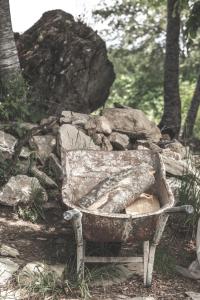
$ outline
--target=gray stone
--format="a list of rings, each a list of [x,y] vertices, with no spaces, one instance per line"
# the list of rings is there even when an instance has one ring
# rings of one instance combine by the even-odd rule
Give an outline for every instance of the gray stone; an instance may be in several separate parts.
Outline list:
[[[87,114],[78,113],[70,111],[63,111],[62,113],[62,117],[60,119],[60,123],[63,124],[70,124],[75,125],[84,126],[91,117]]]
[[[12,277],[15,272],[19,269],[19,265],[11,260],[7,258],[0,258],[0,286],[3,285],[7,284],[7,283]]]
[[[101,145],[102,149],[102,150],[107,151],[112,151],[113,149],[112,145],[108,138],[105,136],[103,136],[102,141],[102,147]]]
[[[15,258],[20,255],[19,254],[19,253],[17,249],[8,245],[4,244],[0,244],[0,255],[3,256],[7,256]]]
[[[81,131],[76,128],[75,126],[67,124],[65,124],[61,126],[59,132],[59,145],[61,148],[61,150],[64,149],[64,151],[87,149],[93,150],[97,150],[100,148],[96,145],[95,145],[91,137],[88,136]]]
[[[30,297],[30,296],[27,290],[21,288],[19,289],[14,290],[10,289],[0,290],[0,299],[5,300],[22,300],[29,299]]]
[[[106,134],[104,135],[110,135],[112,132],[111,124],[110,123],[106,117],[102,116],[93,116],[93,118],[90,118],[86,124],[85,125],[85,130],[89,131],[94,130],[94,132]]]
[[[52,153],[54,149],[56,144],[56,140],[54,136],[52,135],[36,135],[38,136],[33,136],[31,140],[30,141],[30,146],[37,151],[39,157],[42,162],[46,162],[44,161],[49,157],[50,153]]]
[[[104,135],[99,133],[94,133],[92,136],[92,138],[95,144],[99,146],[103,145],[102,144]]]
[[[171,159],[177,160],[181,160],[181,155],[179,153],[175,152],[168,148],[164,149],[163,148],[161,152],[163,156],[168,157]]]
[[[0,159],[4,159],[3,160],[7,159],[11,159],[12,155],[14,152],[14,147],[17,141],[17,139],[13,136],[9,134],[4,132],[5,131],[0,131]]]
[[[189,173],[192,174],[193,172],[193,171],[188,164],[188,163],[182,160],[176,160],[170,157],[168,157],[164,155],[162,155],[162,159],[164,163],[166,170],[166,172],[174,176],[181,176],[185,175]]]
[[[29,203],[31,200],[32,192],[37,189],[41,190],[43,195],[43,201],[47,201],[47,195],[45,191],[41,186],[38,180],[39,179],[37,179],[33,177],[29,177],[25,175],[18,175],[10,178],[6,185],[4,186],[0,192],[0,203],[4,205],[11,206],[15,206],[20,203]]]
[[[115,151],[116,150],[123,150],[127,149],[127,148],[129,144],[129,137],[127,135],[116,132],[112,132],[109,138],[110,141]]]
[[[29,158],[29,157],[32,152],[28,147],[23,147],[21,152],[19,156],[21,158],[25,158],[25,159]]]
[[[137,138],[144,138],[150,140],[154,142],[158,142],[161,138],[161,134],[159,129],[154,122],[150,121],[144,113],[140,110],[129,108],[122,108],[124,109],[116,108],[107,108],[103,110],[103,115],[107,118],[110,123],[113,130],[113,131],[117,131],[121,133],[126,133]]]
[[[185,293],[188,297],[189,295],[189,299],[187,300],[191,299],[192,300],[200,300],[200,293],[196,293],[191,291],[189,291]]]
[[[40,121],[40,125],[43,125],[55,122],[57,121],[57,117],[53,116],[49,116],[48,118],[45,118]]]
[[[165,148],[167,149],[171,149],[170,150],[179,154],[181,159],[185,158],[187,155],[188,149],[182,145],[179,141],[175,140],[173,142],[166,144]]]

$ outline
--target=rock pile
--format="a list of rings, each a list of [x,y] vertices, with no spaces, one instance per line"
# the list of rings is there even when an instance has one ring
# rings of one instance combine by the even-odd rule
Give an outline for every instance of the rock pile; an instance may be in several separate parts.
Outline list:
[[[102,106],[105,102],[109,94],[109,90],[114,80],[115,76],[111,62],[107,59],[107,53],[105,44],[98,34],[81,21],[75,21],[73,16],[61,10],[55,10],[44,13],[40,20],[22,35],[15,34],[20,63],[22,67],[24,76],[31,88],[31,93],[34,100],[33,110],[46,115],[57,114],[61,113],[63,109],[79,112],[89,113]]]
[[[19,159],[17,171],[18,175],[10,178],[6,185],[0,189],[0,203],[4,205],[15,206],[21,203],[28,203],[31,199],[31,191],[35,188],[41,192],[43,204],[47,201],[47,194],[45,190],[52,189],[57,189],[62,183],[61,151],[65,151],[87,149],[113,151],[123,150],[124,151],[146,149],[150,149],[161,154],[168,174],[177,177],[183,176],[186,172],[195,173],[194,168],[188,163],[187,156],[187,149],[181,145],[181,143],[175,140],[163,138],[158,127],[146,117],[144,113],[138,110],[130,108],[107,108],[102,111],[101,115],[91,115],[78,113],[70,111],[63,111],[61,117],[57,120],[53,117],[42,120],[41,124],[47,124],[51,119],[55,120],[54,124],[49,132],[44,134],[40,134],[33,136],[22,150]],[[0,156],[3,161],[10,158],[13,153],[17,138],[7,133],[0,131]],[[180,182],[171,178],[169,182],[175,192]],[[35,124],[21,124],[29,128],[37,125]],[[34,159],[29,158],[34,152]]]

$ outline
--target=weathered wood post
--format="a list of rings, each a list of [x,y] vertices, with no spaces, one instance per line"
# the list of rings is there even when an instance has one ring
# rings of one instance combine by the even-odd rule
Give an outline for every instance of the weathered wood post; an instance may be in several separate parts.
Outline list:
[[[84,246],[82,230],[82,214],[79,210],[75,209],[74,209],[72,210],[71,210],[64,212],[63,216],[66,221],[68,221],[72,220],[73,224],[76,242],[77,250],[77,274],[80,279],[82,279],[84,276]]]

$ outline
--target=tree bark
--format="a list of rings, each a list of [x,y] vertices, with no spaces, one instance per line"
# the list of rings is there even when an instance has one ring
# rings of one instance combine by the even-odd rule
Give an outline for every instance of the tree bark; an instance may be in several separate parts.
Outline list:
[[[20,67],[17,50],[16,47],[12,27],[10,11],[9,0],[0,0],[0,77],[1,81],[5,81],[10,76],[12,76],[20,72]]]
[[[167,19],[167,26],[166,47],[166,51],[164,67],[164,112],[159,126],[163,132],[167,131],[171,132],[173,136],[177,137],[179,133],[181,124],[181,104],[179,90],[179,46],[180,24],[180,16],[178,8],[178,0],[168,0],[167,3],[168,14]]]
[[[184,126],[182,137],[183,139],[187,138],[192,137],[193,133],[194,126],[198,111],[200,103],[200,74],[199,76],[191,103],[190,107],[188,111]]]

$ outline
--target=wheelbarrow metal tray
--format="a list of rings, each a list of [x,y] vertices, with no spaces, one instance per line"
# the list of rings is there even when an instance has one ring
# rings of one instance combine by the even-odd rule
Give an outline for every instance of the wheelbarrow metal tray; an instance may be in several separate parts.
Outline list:
[[[105,242],[125,241],[127,242],[152,240],[161,214],[165,213],[166,210],[174,206],[175,203],[174,198],[165,176],[165,169],[160,155],[150,150],[116,151],[109,152],[107,151],[83,150],[75,150],[62,153],[63,168],[64,174],[63,187],[62,191],[63,201],[69,209],[79,209],[82,213],[82,217],[83,235],[84,239],[92,241]],[[138,169],[143,162],[150,164],[155,169],[155,183],[151,191],[158,197],[161,207],[157,212],[134,215],[118,213],[114,214],[104,213],[96,211],[91,211],[81,208],[76,205],[76,201],[88,193],[96,185],[105,178],[128,167],[138,165]]]

